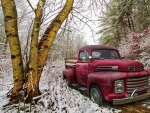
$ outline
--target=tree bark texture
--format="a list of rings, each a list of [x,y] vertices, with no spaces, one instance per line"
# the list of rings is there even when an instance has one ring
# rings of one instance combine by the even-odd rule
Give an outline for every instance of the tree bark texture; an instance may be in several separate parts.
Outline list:
[[[66,3],[64,7],[61,11],[51,23],[46,30],[44,34],[39,42],[38,47],[38,83],[40,80],[41,74],[46,60],[50,47],[51,47],[57,33],[60,27],[69,14],[72,9],[72,8],[74,1],[75,0],[66,0]]]
[[[30,52],[29,61],[29,69],[27,83],[27,94],[28,96],[27,101],[31,101],[33,97],[37,96],[38,94],[39,96],[39,90],[37,86],[38,85],[37,81],[38,83],[37,78],[37,64],[38,60],[37,62],[38,54],[38,40],[40,28],[42,15],[42,10],[45,3],[45,0],[39,0],[38,4],[37,5],[37,9],[35,11],[35,17],[33,27],[31,38]]]
[[[13,70],[13,74],[14,86],[12,91],[12,95],[11,99],[12,103],[16,103],[20,100],[18,100],[20,96],[20,92],[22,89],[24,82],[24,72],[23,68],[22,57],[20,43],[18,34],[17,15],[16,7],[14,1],[15,0],[1,0],[2,7],[4,16],[5,27],[5,31],[10,48],[11,57]]]

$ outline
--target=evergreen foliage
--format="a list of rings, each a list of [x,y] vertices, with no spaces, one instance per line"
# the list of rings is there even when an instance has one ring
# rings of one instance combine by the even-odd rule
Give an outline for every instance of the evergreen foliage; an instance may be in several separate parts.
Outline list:
[[[118,46],[121,40],[122,39],[127,38],[127,36],[130,32],[139,33],[143,32],[146,28],[147,29],[150,24],[150,19],[149,21],[150,16],[149,11],[150,13],[150,1],[148,0],[110,0],[108,4],[107,3],[106,11],[104,14],[104,15],[100,20],[100,26],[99,24],[100,29],[98,33],[102,35],[101,36],[100,41],[99,39],[100,44]]]

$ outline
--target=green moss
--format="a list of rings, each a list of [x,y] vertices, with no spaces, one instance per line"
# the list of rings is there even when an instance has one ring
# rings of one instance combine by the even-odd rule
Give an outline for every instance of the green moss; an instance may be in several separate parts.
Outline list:
[[[39,5],[42,6],[43,5],[43,1],[41,0],[39,0]]]
[[[35,28],[35,32],[38,32],[39,30],[39,28]]]

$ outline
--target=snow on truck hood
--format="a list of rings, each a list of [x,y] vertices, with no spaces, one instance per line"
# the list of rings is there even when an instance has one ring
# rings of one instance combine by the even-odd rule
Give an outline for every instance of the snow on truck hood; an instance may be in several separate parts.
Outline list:
[[[144,69],[144,65],[141,63],[137,61],[131,60],[114,59],[101,59],[99,60],[93,60],[92,62],[92,66],[94,69],[95,70],[96,68],[96,71],[102,70],[106,70],[119,71],[127,71],[125,72],[130,71],[130,72],[133,71],[131,72],[138,71],[143,71]]]

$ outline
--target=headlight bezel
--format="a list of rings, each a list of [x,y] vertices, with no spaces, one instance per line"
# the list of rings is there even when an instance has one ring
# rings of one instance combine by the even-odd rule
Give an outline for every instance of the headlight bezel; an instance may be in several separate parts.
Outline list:
[[[114,83],[114,87],[116,95],[117,94],[119,94],[124,92],[124,81],[122,80],[116,80]]]

